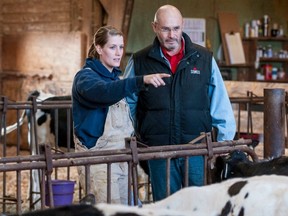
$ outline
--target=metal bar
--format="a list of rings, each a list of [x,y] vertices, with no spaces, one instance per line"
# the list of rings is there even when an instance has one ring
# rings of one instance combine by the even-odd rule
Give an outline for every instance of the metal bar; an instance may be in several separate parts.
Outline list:
[[[3,145],[3,157],[6,157],[6,137],[6,124],[7,118],[6,120],[7,114],[7,105],[8,101],[7,97],[3,97],[3,124],[4,128]],[[2,181],[3,189],[2,195],[5,199],[6,195],[6,183],[7,185],[6,176],[7,178],[6,172],[3,172],[3,183]],[[4,198],[3,206],[2,207],[4,213],[6,210],[6,201]]]
[[[65,155],[62,155],[62,160],[55,160],[52,153],[52,159],[53,159],[52,163],[53,167],[57,167],[78,166],[90,164],[90,165],[95,164],[132,161],[132,156],[128,154],[117,155],[117,154],[113,155],[109,155],[100,157],[91,157],[85,156],[85,152],[82,152],[82,158],[73,157],[70,153],[70,158],[65,157]],[[206,148],[200,149],[187,148],[183,149],[175,150],[170,150],[164,151],[165,147],[163,147],[161,154],[154,148],[154,152],[151,152],[152,146],[148,153],[141,153],[139,148],[139,160],[150,160],[151,158],[155,158],[164,159],[168,157],[174,158],[179,157],[198,155],[208,155],[208,151]],[[46,163],[41,161],[34,163],[29,162],[18,164],[15,163],[2,165],[0,160],[0,172],[8,171],[12,171],[26,169],[28,170],[33,169],[42,169],[46,167]],[[240,149],[246,152],[251,155],[254,159],[258,160],[256,153],[246,146],[236,146],[233,145],[229,146],[214,147],[213,150],[214,154],[218,154],[226,152],[230,152],[236,149]],[[20,156],[20,158],[25,158],[28,160],[31,156]]]
[[[132,163],[130,162],[128,162],[128,204],[130,205],[132,204],[132,200],[131,193],[132,195],[131,186],[134,182],[131,181],[132,177]],[[133,194],[134,192],[134,186],[133,188]],[[134,197],[133,195],[133,200],[135,200]],[[134,201],[134,205],[136,205],[135,203]]]
[[[106,180],[107,186],[107,203],[111,203],[111,163],[107,163],[107,182]]]
[[[138,194],[138,183],[137,179],[138,174],[137,170],[137,166],[139,162],[138,155],[137,145],[136,140],[135,138],[131,138],[130,146],[132,157],[132,176],[133,188],[133,192],[134,196],[133,197],[134,201],[134,205],[137,205],[138,201],[137,202]],[[126,140],[125,141],[126,143]]]
[[[184,187],[188,187],[189,183],[189,177],[188,173],[189,169],[189,157],[185,157],[185,161],[184,159],[185,163],[184,168],[185,169],[184,176]]]
[[[20,139],[21,141],[20,134],[19,120],[20,116],[19,111],[18,109],[16,113],[17,119],[17,145],[16,143],[17,147],[17,155],[21,154],[20,153],[20,143],[21,145]]]
[[[168,157],[166,160],[166,196],[168,197],[170,194],[171,193],[170,188],[171,181],[170,176],[171,176],[170,173],[171,161],[171,157]]]
[[[240,135],[241,125],[241,115],[240,102],[238,105],[238,129],[237,133],[238,135],[238,139],[240,139]]]
[[[21,204],[21,199],[22,201],[21,196],[21,171],[18,171],[16,172],[17,176],[16,174],[17,178],[16,176],[17,186],[16,184],[17,188],[16,186],[17,194],[16,196],[17,200],[17,204],[16,202],[17,206],[16,205],[17,213],[18,211],[21,215],[21,209],[22,211]]]
[[[40,169],[38,172],[42,175],[41,176],[42,181],[40,181],[40,198],[43,198],[40,200],[41,202],[41,208],[43,209],[45,205],[46,198],[46,194],[47,192],[49,196],[48,195],[49,201],[51,201],[51,197],[53,197],[52,187],[51,189],[49,185],[48,186],[48,192],[46,190],[46,185],[44,180],[45,178],[45,170],[43,169],[40,173]],[[39,200],[35,200],[34,205],[39,201]]]
[[[208,154],[206,157],[205,155],[206,159],[205,161],[207,162],[204,167],[205,175],[204,183],[211,183],[211,179],[208,177],[211,177],[211,173],[210,170],[212,165],[212,161],[214,154],[213,150],[212,141],[211,133],[206,133],[206,142],[207,146]]]
[[[264,157],[267,158],[279,157],[285,154],[285,93],[284,89],[264,89],[264,147]]]
[[[85,194],[86,196],[89,192],[90,194],[90,188],[91,190],[90,183],[90,177],[91,179],[90,172],[90,165],[85,165],[85,186],[86,184],[85,190]]]
[[[51,177],[53,170],[52,156],[51,151],[51,146],[48,144],[44,144],[39,145],[40,154],[43,154],[45,157],[46,163],[45,171],[46,169],[46,183],[48,188],[49,196],[50,207],[54,207],[54,201],[53,197],[52,182]],[[42,182],[44,182],[43,180]]]

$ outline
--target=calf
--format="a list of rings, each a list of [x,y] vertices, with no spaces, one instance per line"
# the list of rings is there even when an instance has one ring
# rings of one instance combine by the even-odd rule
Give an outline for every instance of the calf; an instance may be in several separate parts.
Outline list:
[[[55,109],[37,109],[35,116],[37,139],[37,143],[50,143],[53,147],[57,146],[69,148],[74,148],[73,133],[73,126],[72,115],[67,113],[67,109],[59,108],[58,111],[58,117],[57,119]],[[44,102],[53,101],[55,102],[60,101],[71,101],[71,96],[56,96],[43,94],[43,92],[33,91],[29,96],[27,100],[31,102],[33,97],[36,97],[36,101],[46,103]],[[28,119],[28,126],[32,134],[31,138],[36,137],[34,133],[35,132],[31,127],[32,120],[31,115],[32,115],[31,110],[26,110],[26,114]],[[29,143],[33,151],[34,141],[29,140]],[[69,128],[68,126],[68,122],[70,122]]]
[[[190,215],[197,216],[203,215],[208,216],[229,216],[235,215],[242,216],[246,215],[261,216],[282,216],[287,215],[288,209],[288,176],[268,175],[261,176],[257,176],[246,178],[235,178],[225,181],[201,187],[191,187],[185,188],[165,199],[157,203],[148,205],[144,208],[159,209],[163,208],[175,210],[188,211]]]
[[[205,186],[199,187],[194,186],[185,188],[158,202],[144,205],[143,208],[111,204],[96,204],[94,207],[77,205],[67,206],[24,214],[22,216],[31,216],[61,215],[77,216],[80,215],[109,216],[126,215],[141,216],[145,215],[154,216],[182,216],[186,215],[201,216],[252,216],[286,216],[288,211],[288,177],[275,175],[265,175],[246,178],[236,178],[221,182]]]
[[[49,209],[36,211],[23,214],[21,216],[48,216],[54,215],[77,216],[191,216],[187,212],[176,211],[169,209],[146,209],[135,207],[113,204],[99,204],[95,206],[89,205],[75,205],[65,206]]]
[[[34,115],[30,109],[23,110],[21,117],[18,121],[20,127],[26,120],[28,123],[28,143],[30,148],[33,155],[38,154],[38,144],[45,143],[50,143],[54,148],[57,144],[58,147],[64,147],[69,149],[74,148],[73,133],[73,127],[72,114],[68,115],[66,108],[58,108],[58,115],[56,116],[55,108],[51,108],[47,109],[37,109]],[[36,102],[59,101],[71,101],[71,96],[57,96],[38,91],[33,91],[28,95],[27,101],[32,101],[34,96],[36,98]],[[33,193],[31,198],[33,203],[40,199],[40,183],[38,170],[32,170],[32,189]],[[6,127],[6,133],[10,133],[18,127],[17,123],[13,124],[13,125]],[[40,208],[40,203],[37,201],[35,205],[36,209]],[[33,117],[35,117],[35,121],[33,121]],[[2,136],[4,132],[2,128]],[[68,128],[68,123],[70,124]]]
[[[73,126],[72,115],[68,115],[67,110],[64,108],[58,109],[58,119],[55,114],[56,114],[55,109],[50,108],[48,109],[37,109],[35,113],[35,126],[32,127],[33,122],[32,121],[32,111],[29,109],[24,110],[19,120],[18,121],[21,127],[26,120],[28,123],[29,134],[28,135],[28,143],[30,147],[33,155],[37,153],[35,143],[39,144],[42,143],[49,143],[55,147],[56,144],[61,147],[74,148],[73,133]],[[36,102],[61,101],[71,101],[71,96],[56,96],[51,94],[47,94],[36,90],[30,93],[26,101],[32,101],[34,96],[36,98]],[[17,129],[18,126],[17,123],[6,127],[6,132],[7,134]],[[4,129],[2,128],[1,134],[4,135]],[[68,122],[70,122],[69,126],[70,130],[68,132]],[[54,124],[57,122],[59,124]]]
[[[230,178],[241,177],[247,177],[263,175],[272,175],[270,174],[283,175],[288,176],[288,157],[284,156],[279,157],[268,160],[264,160],[256,162],[250,161],[245,153],[238,150],[236,150],[226,156],[218,156],[216,159],[215,166],[212,173],[213,173],[211,178],[213,182],[219,182]]]

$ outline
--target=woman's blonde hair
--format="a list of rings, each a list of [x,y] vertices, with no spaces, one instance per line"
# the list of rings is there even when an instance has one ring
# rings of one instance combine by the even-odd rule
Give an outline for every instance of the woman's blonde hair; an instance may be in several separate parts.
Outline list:
[[[120,35],[118,36],[123,36],[123,33],[119,30],[112,26],[108,25],[99,28],[94,35],[93,43],[92,44],[89,49],[88,54],[88,58],[95,58],[99,59],[100,56],[99,55],[96,50],[96,45],[100,45],[102,48],[108,41],[108,37],[111,36],[115,36]]]

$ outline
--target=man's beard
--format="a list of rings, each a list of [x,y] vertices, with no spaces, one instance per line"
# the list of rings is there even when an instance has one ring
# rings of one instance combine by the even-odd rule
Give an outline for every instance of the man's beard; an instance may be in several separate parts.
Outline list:
[[[175,40],[172,41],[176,43],[172,43],[174,44],[172,45],[168,42],[172,40],[167,41],[166,39],[165,43],[166,41],[165,46],[166,44],[165,48],[169,51],[173,51],[178,48],[178,43],[176,38]]]

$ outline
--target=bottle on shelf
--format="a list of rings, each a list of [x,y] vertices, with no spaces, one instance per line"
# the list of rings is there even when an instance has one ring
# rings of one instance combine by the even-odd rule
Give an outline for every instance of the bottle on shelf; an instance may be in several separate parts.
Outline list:
[[[265,80],[271,80],[272,78],[272,65],[270,64],[263,64],[262,66],[263,70],[263,74],[265,78]]]
[[[273,56],[273,52],[271,44],[270,44],[268,45],[267,46],[267,58],[272,58]]]
[[[273,23],[271,30],[271,37],[277,37],[279,34],[278,23]]]
[[[285,79],[285,72],[283,68],[282,67],[278,70],[277,75],[277,79],[278,79],[282,80]]]
[[[262,58],[263,56],[263,48],[260,44],[257,48],[256,53],[256,59]]]
[[[278,75],[278,68],[277,67],[273,67],[272,70],[272,75],[271,76],[272,80],[276,80]]]
[[[279,37],[283,37],[284,35],[284,30],[282,25],[280,25],[279,28],[278,35]]]
[[[269,35],[269,27],[270,19],[268,15],[264,15],[263,18],[263,35],[264,37],[268,37]]]
[[[251,23],[247,22],[246,21],[245,25],[244,33],[245,35],[244,34],[245,38],[249,38],[250,36],[250,24]]]

